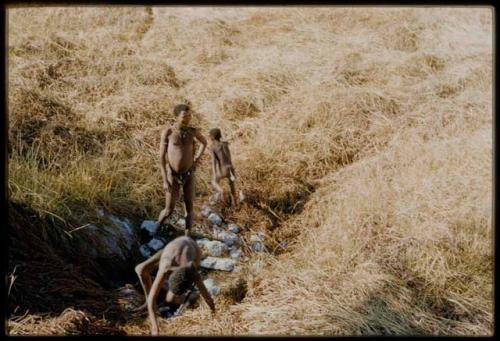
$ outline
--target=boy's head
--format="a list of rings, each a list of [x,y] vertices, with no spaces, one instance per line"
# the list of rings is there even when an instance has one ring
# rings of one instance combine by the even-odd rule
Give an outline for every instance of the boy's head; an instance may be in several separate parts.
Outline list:
[[[187,266],[182,267],[174,271],[170,276],[168,282],[168,286],[167,301],[174,303],[179,303],[180,297],[192,286],[195,279],[195,270],[192,264]]]
[[[191,118],[191,111],[189,106],[185,104],[177,104],[174,109],[174,113],[176,117],[176,121],[177,121],[182,125],[186,125],[190,122]]]
[[[219,128],[214,128],[209,131],[209,134],[212,140],[219,141],[221,138],[221,132]]]

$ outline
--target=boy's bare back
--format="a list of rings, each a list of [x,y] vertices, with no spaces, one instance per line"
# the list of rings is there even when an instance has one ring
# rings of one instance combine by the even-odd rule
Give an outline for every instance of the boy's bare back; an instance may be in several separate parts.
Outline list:
[[[184,266],[190,262],[193,262],[194,267],[198,268],[200,263],[202,254],[200,249],[196,242],[192,239],[186,236],[182,236],[175,239],[168,244],[162,251],[161,258],[166,261],[168,260],[172,266]]]
[[[228,142],[224,141],[215,141],[210,148],[212,154],[216,161],[216,175],[217,179],[227,178],[231,177],[231,170],[234,175],[234,168],[232,164],[231,157],[228,145]]]
[[[140,311],[147,307],[150,321],[152,335],[158,335],[159,331],[156,315],[156,301],[160,290],[163,286],[164,281],[168,280],[177,273],[181,273],[181,280],[184,286],[184,290],[178,284],[176,289],[169,284],[166,301],[179,303],[180,297],[190,286],[195,285],[199,290],[201,295],[214,313],[215,305],[209,293],[204,284],[201,276],[198,272],[201,258],[201,251],[196,242],[187,236],[177,238],[172,241],[164,248],[145,261],[137,265],[135,270],[139,277],[146,299],[146,303],[135,310]],[[151,274],[156,268],[157,272],[154,282],[152,282]]]
[[[236,178],[234,166],[233,166],[229,149],[229,144],[225,141],[221,141],[221,132],[219,128],[212,128],[209,133],[211,144],[209,149],[212,157],[212,184],[215,190],[219,193],[224,202],[224,190],[219,181],[226,178],[229,180],[231,201],[234,205],[238,205],[236,194],[235,182]]]

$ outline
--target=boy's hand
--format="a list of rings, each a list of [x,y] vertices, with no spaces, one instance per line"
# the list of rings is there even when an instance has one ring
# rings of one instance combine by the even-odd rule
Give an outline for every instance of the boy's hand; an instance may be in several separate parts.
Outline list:
[[[215,304],[212,298],[210,296],[210,300],[207,302],[210,308],[212,314],[215,313],[216,310],[215,305]]]

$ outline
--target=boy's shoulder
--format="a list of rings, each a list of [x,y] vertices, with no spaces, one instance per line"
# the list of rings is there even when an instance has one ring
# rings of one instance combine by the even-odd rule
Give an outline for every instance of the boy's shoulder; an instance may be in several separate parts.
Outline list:
[[[226,149],[228,149],[229,143],[226,141],[217,141],[212,144],[211,147],[210,147],[213,152],[222,152]]]
[[[174,125],[168,125],[164,126],[161,130],[162,133],[171,132],[173,131],[174,127]]]
[[[215,141],[211,143],[210,147],[212,150],[216,150],[220,148],[221,144],[221,142],[219,141]]]
[[[168,138],[168,137],[172,132],[172,126],[164,126],[161,130],[161,134],[162,138]]]
[[[162,132],[166,133],[170,133],[177,130],[178,132],[179,128],[177,128],[173,125],[169,125],[162,129]],[[193,133],[200,129],[199,128],[191,126],[189,126],[181,128],[181,131]]]

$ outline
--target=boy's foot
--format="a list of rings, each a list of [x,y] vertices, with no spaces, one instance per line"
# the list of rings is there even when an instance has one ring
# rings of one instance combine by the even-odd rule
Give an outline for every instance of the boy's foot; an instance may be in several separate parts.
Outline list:
[[[246,197],[243,192],[244,191],[240,190],[239,195],[239,200],[240,202],[244,202],[246,198]]]

